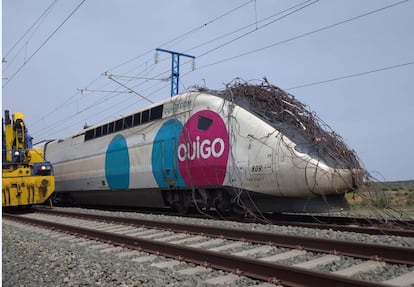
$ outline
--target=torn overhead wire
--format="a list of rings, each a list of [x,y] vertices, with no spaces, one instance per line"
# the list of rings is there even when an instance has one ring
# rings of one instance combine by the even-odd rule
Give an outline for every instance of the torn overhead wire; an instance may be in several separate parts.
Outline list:
[[[212,93],[236,104],[253,113],[289,138],[295,145],[296,151],[308,154],[333,168],[338,168],[361,169],[361,165],[354,151],[349,148],[344,142],[342,138],[336,133],[332,129],[292,95],[269,83],[266,79],[257,85],[250,84],[239,79],[236,79],[226,85],[226,90],[218,91],[209,91]]]
[[[82,88],[80,89],[76,89],[83,95],[89,92],[91,94],[95,92],[104,93],[119,93],[117,94],[126,93],[131,93],[133,92],[129,90],[127,91],[109,90],[108,90],[90,89],[86,88]]]

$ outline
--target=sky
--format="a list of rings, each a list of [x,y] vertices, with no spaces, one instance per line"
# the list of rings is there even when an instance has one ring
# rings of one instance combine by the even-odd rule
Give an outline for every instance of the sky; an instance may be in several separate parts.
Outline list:
[[[322,0],[318,1],[266,0],[215,0],[203,1],[181,0],[174,1],[160,0],[147,1],[129,0],[69,0],[2,0],[2,111],[23,112],[28,129],[36,142],[46,139],[64,138],[80,132],[85,124],[91,125],[144,108],[150,103],[143,98],[156,102],[170,97],[171,54],[159,52],[156,58],[155,48],[161,48],[196,56],[195,61],[185,57],[180,58],[180,93],[199,85],[211,89],[224,89],[226,84],[237,78],[248,81],[266,79],[292,94],[312,110],[354,149],[367,170],[375,178],[382,181],[414,180],[413,156],[414,140],[414,1],[382,0]]]

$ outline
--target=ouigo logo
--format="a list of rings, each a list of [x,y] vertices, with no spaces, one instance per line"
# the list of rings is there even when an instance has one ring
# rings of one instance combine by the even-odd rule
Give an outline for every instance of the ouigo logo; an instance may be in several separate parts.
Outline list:
[[[200,159],[200,157],[207,160],[211,156],[218,158],[222,156],[224,152],[225,148],[224,140],[220,138],[213,139],[213,142],[207,139],[203,140],[200,144],[200,138],[198,135],[196,138],[196,142],[184,144],[184,143],[180,144],[178,148],[178,158],[180,161]]]
[[[177,152],[178,160],[178,167],[186,185],[203,185],[207,186],[216,185],[221,185],[225,179],[229,150],[229,143],[228,134],[225,123],[219,114],[209,110],[203,110],[196,113],[186,122],[180,135]]]

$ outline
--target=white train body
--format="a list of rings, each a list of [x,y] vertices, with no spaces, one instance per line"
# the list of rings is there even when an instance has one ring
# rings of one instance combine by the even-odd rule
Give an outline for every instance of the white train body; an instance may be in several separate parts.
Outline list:
[[[222,97],[204,92],[192,92],[180,95],[150,106],[146,109],[88,129],[77,135],[43,144],[46,157],[55,167],[56,193],[80,203],[99,205],[113,205],[155,207],[173,206],[182,211],[197,204],[197,208],[227,210],[235,206],[253,211],[323,211],[329,209],[327,198],[335,198],[330,207],[343,203],[343,194],[353,188],[357,168],[330,166],[319,158],[298,151],[294,142],[280,131],[253,113]]]

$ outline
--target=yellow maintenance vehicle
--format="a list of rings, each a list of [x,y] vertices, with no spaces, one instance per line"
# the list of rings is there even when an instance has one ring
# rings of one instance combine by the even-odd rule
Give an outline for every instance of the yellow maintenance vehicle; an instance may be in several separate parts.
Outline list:
[[[6,109],[3,122],[2,159],[2,207],[9,207],[30,206],[36,204],[41,204],[48,200],[55,190],[55,184],[53,172],[53,168],[50,162],[45,161],[42,149],[32,149],[32,140],[25,125],[23,113],[18,112],[14,113],[11,121],[9,111]]]

